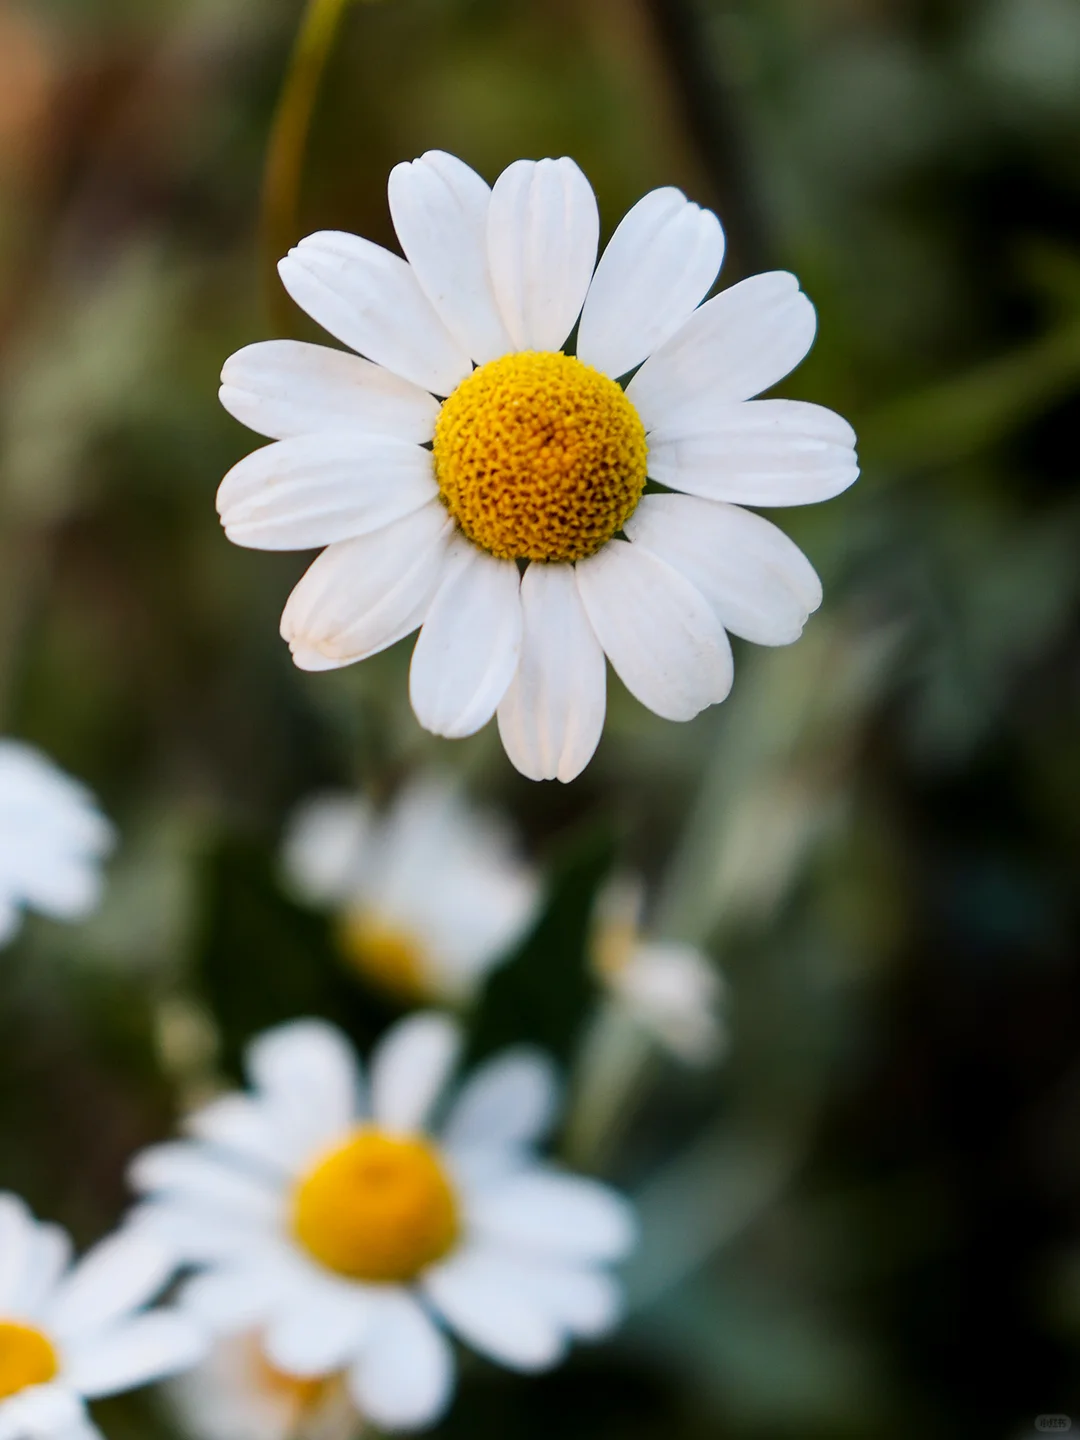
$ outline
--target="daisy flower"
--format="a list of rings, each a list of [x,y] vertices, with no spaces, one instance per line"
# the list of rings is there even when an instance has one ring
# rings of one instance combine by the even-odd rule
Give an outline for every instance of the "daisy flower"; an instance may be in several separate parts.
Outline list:
[[[424,999],[456,1004],[468,999],[492,968],[507,956],[533,919],[538,893],[537,875],[517,859],[508,837],[494,821],[468,807],[454,783],[439,779],[421,779],[406,786],[385,814],[380,815],[362,796],[320,795],[302,804],[289,824],[283,848],[283,867],[288,884],[301,899],[337,912],[341,951],[364,977],[403,1001]]]
[[[0,1440],[100,1440],[100,1433],[87,1416],[84,1400],[116,1394],[170,1375],[196,1362],[204,1352],[203,1333],[191,1318],[169,1309],[143,1309],[168,1281],[174,1269],[168,1251],[150,1236],[122,1231],[101,1242],[72,1267],[70,1240],[61,1228],[35,1220],[20,1198],[0,1193]]]
[[[9,941],[19,929],[23,906],[61,920],[84,919],[99,904],[102,888],[102,861],[112,848],[115,834],[88,790],[60,770],[38,750],[20,741],[0,738],[0,945]]]
[[[361,1430],[361,1420],[340,1378],[314,1379],[295,1378],[275,1368],[266,1357],[257,1333],[219,1337],[205,1359],[196,1367],[168,1383],[167,1393],[182,1428],[197,1440],[352,1440]]]
[[[742,506],[780,506],[826,500],[856,479],[853,431],[841,417],[814,404],[752,398],[780,381],[808,353],[815,331],[815,311],[788,272],[754,275],[702,304],[718,273],[725,243],[717,217],[669,187],[650,192],[628,212],[596,265],[600,220],[590,184],[570,158],[516,161],[490,187],[462,161],[437,150],[392,170],[389,207],[405,259],[351,234],[322,231],[303,240],[278,267],[287,291],[324,329],[358,354],[281,340],[246,347],[225,363],[221,399],[233,416],[275,442],[240,461],[219,487],[218,508],[227,534],[236,544],[271,550],[324,548],[290,596],[280,627],[300,668],[326,671],[369,657],[421,627],[412,658],[409,695],[421,725],[447,738],[470,735],[495,715],[509,759],[527,777],[573,780],[592,756],[603,728],[606,700],[605,655],[632,695],[660,716],[682,722],[726,697],[733,679],[728,631],[762,644],[791,643],[821,599],[819,579],[801,552],[777,527]],[[576,354],[563,348],[576,325]]]
[[[358,1412],[384,1430],[416,1430],[436,1422],[452,1398],[455,1364],[444,1325],[477,1350],[513,1369],[537,1372],[559,1363],[573,1338],[594,1338],[608,1331],[617,1320],[620,1292],[604,1268],[631,1248],[634,1226],[626,1201],[596,1181],[568,1175],[540,1163],[533,1150],[552,1122],[557,1089],[549,1063],[529,1050],[511,1051],[481,1066],[464,1085],[436,1130],[430,1123],[459,1051],[460,1031],[447,1017],[428,1011],[398,1023],[378,1046],[366,1085],[348,1041],[328,1023],[300,1020],[267,1033],[253,1043],[246,1058],[253,1094],[225,1096],[191,1118],[192,1141],[162,1145],[139,1156],[131,1172],[134,1185],[149,1197],[137,1221],[174,1246],[177,1257],[203,1268],[188,1284],[181,1301],[219,1334],[259,1330],[269,1363],[288,1375],[312,1380],[342,1372]]]
[[[645,895],[641,883],[628,877],[620,877],[604,888],[598,900],[591,949],[592,967],[612,1002],[663,1047],[687,1064],[704,1064],[719,1058],[727,1038],[720,1010],[723,999],[723,981],[709,957],[693,945],[647,937],[641,929]]]

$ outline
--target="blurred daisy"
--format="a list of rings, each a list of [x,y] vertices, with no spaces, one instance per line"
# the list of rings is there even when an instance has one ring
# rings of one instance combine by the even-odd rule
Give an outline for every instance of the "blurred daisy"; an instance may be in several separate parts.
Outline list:
[[[572,1339],[602,1336],[619,1317],[619,1290],[604,1268],[629,1251],[635,1230],[627,1202],[598,1182],[561,1173],[538,1162],[533,1150],[554,1119],[557,1086],[547,1061],[529,1051],[509,1052],[481,1066],[461,1090],[437,1131],[429,1124],[459,1052],[460,1032],[447,1017],[429,1012],[401,1021],[375,1050],[367,1086],[346,1038],[325,1022],[299,1021],[267,1033],[251,1045],[246,1062],[254,1094],[225,1096],[189,1121],[195,1140],[156,1147],[137,1159],[131,1175],[137,1188],[152,1197],[142,1209],[140,1222],[174,1246],[178,1257],[206,1268],[187,1284],[182,1303],[221,1334],[260,1330],[269,1363],[288,1375],[312,1380],[345,1370],[347,1387],[360,1413],[383,1429],[419,1429],[434,1423],[449,1405],[454,1383],[454,1354],[439,1322],[492,1359],[520,1371],[541,1371],[561,1361]]]
[[[300,1379],[284,1374],[267,1360],[257,1333],[218,1338],[208,1355],[198,1366],[170,1382],[166,1390],[182,1427],[197,1440],[353,1440],[361,1428],[360,1418],[341,1379]]]
[[[642,932],[644,893],[640,882],[622,876],[602,890],[595,915],[592,948],[593,969],[613,1002],[661,1045],[687,1064],[703,1064],[720,1057],[726,1037],[721,1011],[723,984],[716,967],[702,951],[686,943],[648,939]]]
[[[100,1434],[87,1415],[83,1400],[116,1394],[170,1375],[196,1362],[205,1350],[201,1331],[191,1318],[167,1309],[147,1311],[143,1308],[168,1282],[173,1268],[167,1251],[150,1236],[122,1231],[100,1243],[70,1269],[70,1243],[63,1229],[36,1221],[22,1201],[10,1194],[0,1194],[0,1440],[92,1440]]]
[[[83,919],[99,904],[102,888],[102,862],[113,846],[115,834],[88,790],[60,770],[39,751],[21,742],[0,739],[0,945],[11,939],[19,928],[23,906],[61,920]]]
[[[341,946],[349,961],[368,979],[401,1000],[458,1003],[468,998],[491,969],[510,952],[533,918],[538,892],[537,876],[516,858],[509,838],[494,821],[470,808],[452,782],[428,779],[413,782],[403,790],[385,815],[379,815],[364,798],[348,795],[319,795],[301,806],[288,826],[283,849],[283,866],[289,886],[305,901],[337,911]]]
[[[733,681],[729,631],[762,644],[791,643],[822,598],[818,577],[783,532],[741,506],[792,505],[828,499],[857,478],[853,431],[839,415],[803,402],[752,399],[799,364],[814,340],[815,312],[790,273],[753,276],[700,305],[718,274],[725,244],[718,219],[669,187],[652,191],[626,214],[596,266],[599,220],[590,184],[569,158],[512,163],[491,188],[460,160],[437,150],[394,169],[388,182],[391,214],[406,260],[349,233],[321,232],[302,241],[279,266],[293,300],[355,354],[287,341],[250,345],[225,363],[221,399],[233,416],[276,442],[241,461],[222,482],[217,504],[227,535],[237,544],[272,550],[325,548],[292,593],[280,626],[299,667],[323,671],[365,659],[422,626],[413,654],[409,694],[421,725],[448,738],[472,734],[496,714],[506,753],[525,776],[570,781],[587,765],[602,732],[606,703],[605,654],[628,689],[659,716],[684,721],[725,698]],[[576,356],[562,349],[576,324]],[[647,477],[666,490],[645,495]]]

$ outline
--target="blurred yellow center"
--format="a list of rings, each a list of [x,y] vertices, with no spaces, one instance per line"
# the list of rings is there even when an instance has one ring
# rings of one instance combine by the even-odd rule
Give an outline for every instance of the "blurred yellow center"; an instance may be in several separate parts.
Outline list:
[[[59,1368],[56,1354],[50,1341],[39,1330],[14,1322],[0,1321],[0,1402],[28,1387],[47,1383],[55,1377]]]
[[[611,920],[601,925],[594,935],[592,956],[595,970],[601,979],[615,980],[625,972],[629,965],[639,940],[637,926],[624,920]]]
[[[333,1381],[323,1378],[305,1379],[289,1375],[273,1366],[266,1357],[261,1345],[256,1337],[248,1337],[247,1344],[250,1351],[249,1357],[255,1381],[260,1391],[273,1400],[290,1407],[297,1416],[316,1409],[327,1394]]]
[[[347,960],[370,982],[398,999],[412,1002],[427,998],[432,988],[423,948],[414,936],[403,929],[385,922],[374,912],[358,911],[346,914],[340,928],[340,946]]]
[[[436,428],[434,448],[436,475],[444,503],[469,539],[498,558],[572,562],[592,555],[620,530],[640,501],[646,479],[647,447],[644,426],[634,407],[617,383],[573,357],[557,352],[525,352],[508,355],[477,368],[444,402]]]
[[[390,1135],[365,1127],[322,1160],[297,1186],[293,1196],[292,1227],[295,1237],[313,1257],[328,1268],[356,1280],[387,1283],[407,1281],[448,1252],[457,1238],[459,1227],[456,1195],[433,1149],[421,1140]]]

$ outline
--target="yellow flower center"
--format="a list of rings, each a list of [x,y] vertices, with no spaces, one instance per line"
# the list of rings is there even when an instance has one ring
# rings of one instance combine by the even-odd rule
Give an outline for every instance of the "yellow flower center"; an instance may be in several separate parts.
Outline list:
[[[301,1378],[289,1375],[276,1368],[266,1357],[258,1336],[248,1336],[243,1338],[255,1384],[268,1398],[290,1408],[296,1417],[316,1410],[327,1395],[333,1383],[333,1378]]]
[[[606,922],[599,926],[593,937],[592,958],[596,973],[603,980],[615,980],[624,974],[630,963],[639,940],[637,926],[620,918]]]
[[[442,499],[469,539],[498,558],[572,562],[594,554],[621,529],[641,499],[646,479],[647,447],[644,426],[634,407],[617,383],[575,358],[561,353],[528,351],[505,356],[477,368],[443,403],[434,440],[435,469]]]
[[[412,1002],[428,998],[433,988],[422,945],[409,933],[384,921],[372,911],[355,911],[345,915],[339,930],[339,943],[348,962],[378,988],[400,1000]]]
[[[295,1237],[313,1257],[328,1268],[356,1280],[385,1283],[407,1281],[451,1250],[460,1231],[456,1195],[434,1150],[422,1140],[389,1135],[372,1128],[362,1128],[323,1159],[299,1182],[293,1195],[292,1228]]]
[[[59,1368],[57,1357],[50,1341],[39,1330],[11,1321],[0,1321],[0,1402],[29,1387],[47,1383],[55,1377]]]

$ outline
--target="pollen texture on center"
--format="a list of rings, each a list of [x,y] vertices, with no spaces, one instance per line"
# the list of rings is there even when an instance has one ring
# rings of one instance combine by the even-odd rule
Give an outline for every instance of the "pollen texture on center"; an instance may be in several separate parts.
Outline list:
[[[298,1184],[293,1194],[292,1225],[293,1235],[314,1258],[333,1271],[356,1280],[383,1283],[407,1281],[451,1250],[460,1229],[455,1192],[434,1149],[422,1139],[386,1134],[374,1128],[362,1128],[318,1162]]]
[[[443,501],[469,539],[498,558],[568,562],[591,556],[620,530],[640,501],[646,480],[647,446],[643,421],[618,384],[577,359],[558,352],[525,352],[508,355],[477,368],[444,402],[436,428],[434,454],[436,475]]]

